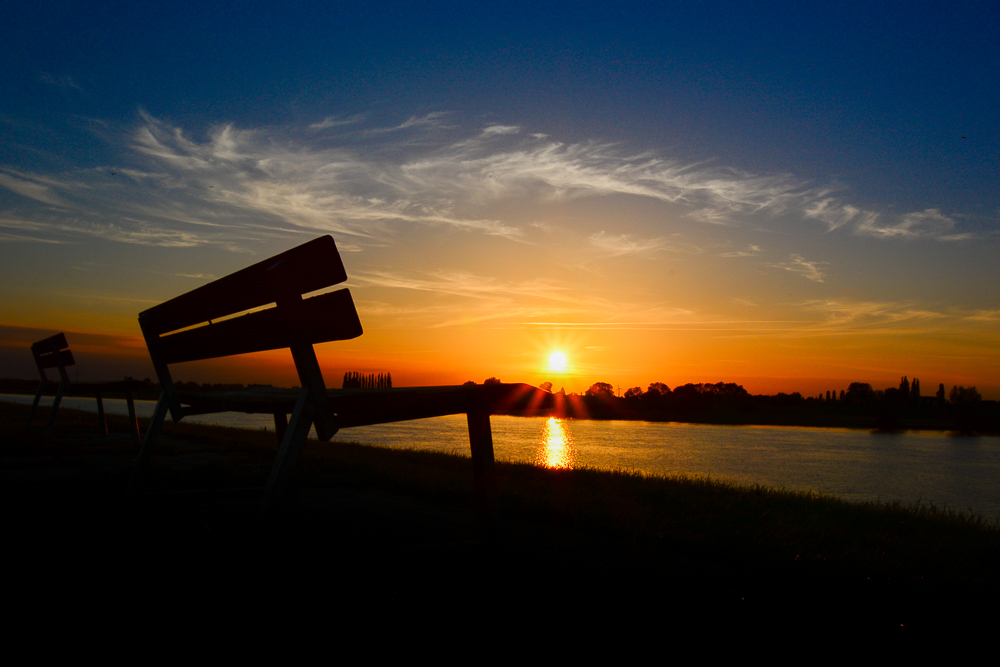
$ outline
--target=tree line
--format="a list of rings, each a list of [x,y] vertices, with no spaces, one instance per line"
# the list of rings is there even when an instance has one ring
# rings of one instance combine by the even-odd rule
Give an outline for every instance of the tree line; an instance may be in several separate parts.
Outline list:
[[[604,419],[638,419],[652,421],[684,421],[706,423],[813,425],[892,429],[923,428],[970,431],[1000,432],[1000,402],[983,400],[976,387],[954,386],[948,392],[941,383],[933,395],[923,395],[919,379],[903,376],[898,387],[876,390],[869,383],[853,382],[845,389],[825,391],[814,397],[805,397],[800,393],[769,395],[752,395],[737,383],[691,383],[672,388],[661,382],[653,382],[644,390],[640,387],[629,388],[619,395],[609,382],[596,382],[582,395],[559,393],[556,400],[565,416]],[[542,388],[551,389],[551,383],[544,383]]]
[[[392,382],[391,373],[365,374],[349,371],[344,374],[342,387],[345,389],[386,389],[392,387]]]

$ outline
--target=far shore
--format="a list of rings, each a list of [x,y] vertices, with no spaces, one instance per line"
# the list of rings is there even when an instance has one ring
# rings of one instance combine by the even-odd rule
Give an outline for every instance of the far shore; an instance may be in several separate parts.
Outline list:
[[[969,409],[931,401],[904,409],[887,410],[877,404],[856,406],[806,399],[795,401],[782,400],[769,396],[750,396],[738,404],[684,408],[638,409],[623,399],[570,395],[560,410],[521,416],[559,417],[588,420],[613,420],[686,423],[711,425],[778,426],[894,431],[935,431],[982,435],[1000,435],[1000,402],[984,401]],[[0,393],[34,396],[38,385],[37,381],[0,379]],[[134,393],[135,400],[157,401],[160,390],[152,388]],[[123,398],[123,395],[109,394],[108,398]]]

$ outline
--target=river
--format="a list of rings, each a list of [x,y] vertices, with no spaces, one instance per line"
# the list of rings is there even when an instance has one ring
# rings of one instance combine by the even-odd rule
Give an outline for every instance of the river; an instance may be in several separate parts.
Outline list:
[[[850,501],[898,501],[906,505],[921,503],[979,514],[993,522],[1000,518],[1000,438],[992,436],[961,436],[929,431],[889,433],[847,429],[755,426],[725,426],[627,421],[598,421],[492,416],[494,447],[497,458],[553,467],[587,467],[665,475],[686,475],[831,495]],[[347,429],[337,434],[333,441],[352,441],[388,447],[432,450],[469,456],[465,415]],[[274,430],[270,416],[226,413],[187,418],[192,422]],[[68,398],[62,403],[68,407],[95,411],[94,399]],[[126,414],[125,401],[105,400],[108,413]],[[154,401],[135,401],[139,416],[152,415]],[[2,401],[31,403],[31,396],[0,395]]]

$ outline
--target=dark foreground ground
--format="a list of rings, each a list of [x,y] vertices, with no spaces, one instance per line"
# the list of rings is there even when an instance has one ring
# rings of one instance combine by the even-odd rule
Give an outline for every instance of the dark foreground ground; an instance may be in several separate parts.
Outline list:
[[[789,632],[857,628],[896,632],[901,628],[968,629],[993,623],[1000,584],[1000,529],[979,519],[935,510],[853,505],[826,498],[689,480],[668,480],[593,471],[551,471],[520,464],[500,464],[496,525],[485,530],[473,501],[470,460],[427,453],[311,443],[300,462],[293,499],[275,515],[261,515],[257,503],[276,449],[274,434],[170,424],[148,474],[132,495],[125,491],[136,449],[127,437],[97,442],[82,429],[95,417],[67,412],[55,440],[24,436],[25,407],[0,403],[0,483],[4,520],[4,570],[8,579],[8,603],[30,618],[119,623],[168,618],[202,627],[236,617],[341,624],[344,613],[355,623],[427,625],[443,632],[457,624],[512,641],[557,627],[594,640],[624,640],[622,633],[681,638],[691,631],[716,635],[722,641],[769,644]]]

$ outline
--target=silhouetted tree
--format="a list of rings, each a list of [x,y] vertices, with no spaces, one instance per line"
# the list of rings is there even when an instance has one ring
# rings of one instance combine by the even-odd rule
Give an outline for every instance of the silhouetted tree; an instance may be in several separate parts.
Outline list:
[[[484,382],[484,385],[495,384],[500,384],[501,382],[498,378],[494,377],[489,377],[491,378],[487,378]]]
[[[664,383],[660,382],[652,382],[648,387],[647,392],[655,392],[663,396],[668,396],[671,392],[670,388]]]
[[[391,374],[387,373],[371,374],[364,375],[358,372],[345,372],[342,387],[346,389],[351,388],[373,389],[376,388],[392,388]]]
[[[611,384],[603,382],[596,382],[586,391],[585,395],[589,397],[602,398],[610,398],[614,397],[614,390]]]
[[[914,378],[911,384],[910,397],[912,401],[917,402],[920,400],[920,383],[918,378]]]
[[[977,403],[981,400],[981,396],[975,387],[953,386],[949,394],[949,399],[952,404],[966,404]]]
[[[981,429],[984,415],[982,411],[981,396],[975,387],[966,387],[958,385],[952,388],[949,395],[949,399],[954,406],[954,417],[957,428],[964,432],[971,432]]]
[[[850,384],[846,394],[846,399],[849,405],[856,406],[870,405],[877,396],[870,384],[866,383],[855,382]]]
[[[891,387],[884,390],[880,398],[880,402],[886,405],[896,406],[905,401],[904,395],[900,389],[893,387]],[[908,399],[908,392],[905,396]]]
[[[552,391],[552,383],[550,382],[544,382],[538,387],[541,389],[545,391]]]
[[[944,384],[940,382],[938,390],[936,393],[936,398],[939,403],[943,403],[945,400],[945,391]]]

